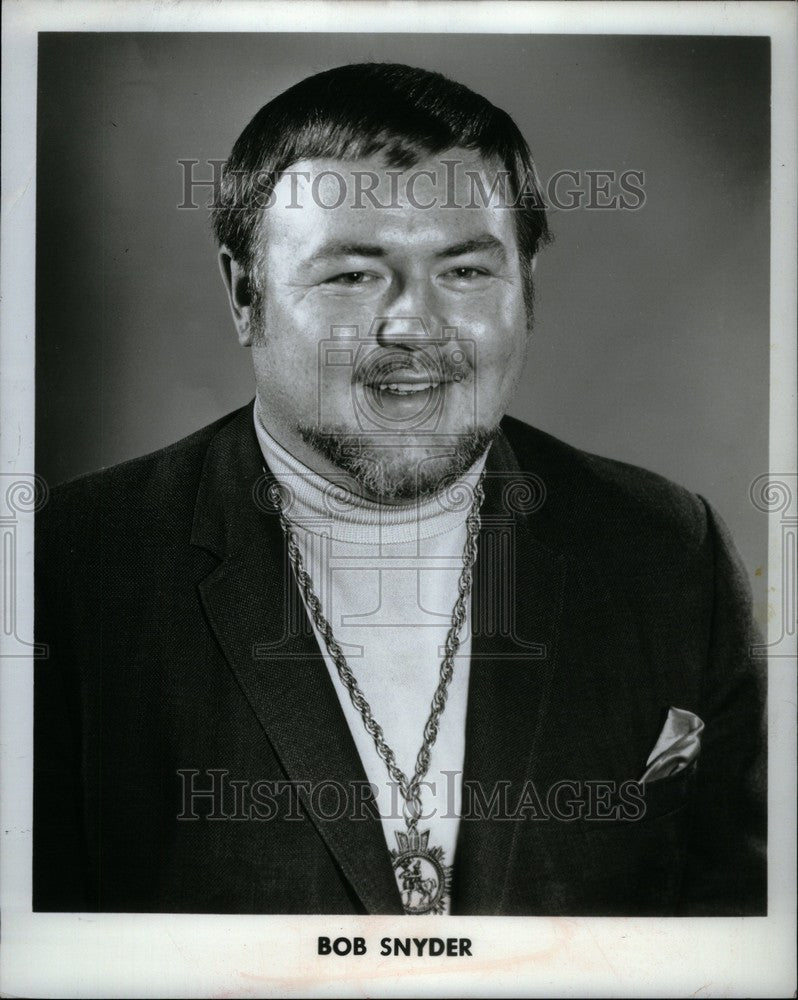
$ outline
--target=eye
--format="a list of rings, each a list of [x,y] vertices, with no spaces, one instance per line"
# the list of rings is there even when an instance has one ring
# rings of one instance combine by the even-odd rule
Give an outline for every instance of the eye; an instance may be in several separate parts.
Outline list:
[[[375,276],[366,272],[356,271],[347,272],[337,275],[325,280],[325,284],[341,285],[349,287],[363,285],[375,280]]]
[[[489,276],[489,272],[483,268],[474,266],[462,266],[453,268],[446,272],[444,276],[459,281],[472,281]]]

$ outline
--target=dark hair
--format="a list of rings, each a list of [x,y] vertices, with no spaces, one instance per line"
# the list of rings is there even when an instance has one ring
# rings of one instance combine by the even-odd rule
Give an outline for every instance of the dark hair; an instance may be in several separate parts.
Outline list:
[[[523,196],[516,214],[518,242],[522,260],[526,265],[549,236],[543,201],[529,147],[511,117],[478,94],[440,74],[399,64],[368,63],[346,65],[310,76],[279,95],[260,109],[238,138],[225,165],[219,195],[211,213],[216,238],[246,270],[253,262],[253,238],[264,196],[273,185],[292,164],[305,159],[358,159],[381,153],[392,168],[406,169],[425,156],[457,147],[478,151],[485,159],[498,159],[506,169],[513,199]]]

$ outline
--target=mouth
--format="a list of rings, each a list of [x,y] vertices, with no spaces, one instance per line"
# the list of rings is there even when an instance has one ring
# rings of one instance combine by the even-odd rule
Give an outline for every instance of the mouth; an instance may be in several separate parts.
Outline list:
[[[446,384],[448,379],[434,371],[430,371],[431,365],[421,369],[403,364],[388,363],[376,367],[364,384],[372,391],[400,396],[412,395],[437,389]]]
[[[443,384],[443,380],[436,380],[427,378],[421,379],[413,379],[403,376],[399,376],[388,381],[371,383],[369,387],[374,390],[400,396],[405,395],[411,395],[439,388]]]

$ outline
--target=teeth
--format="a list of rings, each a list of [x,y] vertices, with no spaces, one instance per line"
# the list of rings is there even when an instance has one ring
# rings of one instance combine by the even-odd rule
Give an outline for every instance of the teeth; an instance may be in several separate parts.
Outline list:
[[[427,381],[428,382],[408,383],[384,383],[380,384],[380,391],[387,391],[398,394],[411,394],[417,392],[424,391],[437,386],[440,383]]]

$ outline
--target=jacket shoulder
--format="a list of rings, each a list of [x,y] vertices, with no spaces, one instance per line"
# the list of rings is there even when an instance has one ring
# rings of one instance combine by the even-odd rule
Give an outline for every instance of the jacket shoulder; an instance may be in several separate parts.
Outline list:
[[[705,542],[707,527],[707,504],[700,496],[657,473],[635,465],[597,455],[572,446],[515,418],[504,418],[502,428],[521,468],[539,476],[545,491],[545,505],[574,539],[595,541],[604,538],[611,546],[635,536],[653,536],[662,542],[674,541],[692,548]]]
[[[249,403],[168,446],[95,472],[82,475],[53,488],[47,503],[37,515],[37,530],[73,537],[85,528],[95,535],[98,529],[125,530],[135,534],[138,526],[146,524],[150,532],[162,521],[174,526],[176,521],[191,515],[206,453],[213,438],[223,427],[250,409]]]

